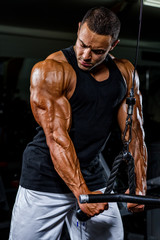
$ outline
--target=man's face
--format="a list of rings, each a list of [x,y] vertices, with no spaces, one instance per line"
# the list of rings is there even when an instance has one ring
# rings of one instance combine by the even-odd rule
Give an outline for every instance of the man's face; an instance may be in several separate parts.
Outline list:
[[[75,51],[79,68],[85,71],[90,71],[104,61],[105,58],[108,53],[112,48],[112,37],[109,35],[100,35],[96,33],[95,33],[88,28],[87,23],[85,23],[78,29],[77,40],[74,49]]]

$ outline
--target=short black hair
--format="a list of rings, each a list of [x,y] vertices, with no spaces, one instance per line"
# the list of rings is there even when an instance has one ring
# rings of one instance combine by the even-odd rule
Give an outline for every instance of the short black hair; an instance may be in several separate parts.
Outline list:
[[[116,14],[109,9],[104,7],[94,7],[87,11],[87,12],[84,16],[81,23],[81,26],[86,22],[90,30],[100,35],[110,35],[113,39],[113,41],[117,40],[118,38],[121,26],[120,20],[119,19]]]

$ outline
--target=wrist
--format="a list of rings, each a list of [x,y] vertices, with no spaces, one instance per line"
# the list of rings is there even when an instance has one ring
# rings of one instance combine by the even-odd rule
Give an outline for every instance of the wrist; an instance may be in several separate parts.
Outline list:
[[[80,186],[73,190],[73,193],[78,201],[79,201],[79,196],[82,195],[86,195],[91,193],[88,188],[85,182],[80,185]]]

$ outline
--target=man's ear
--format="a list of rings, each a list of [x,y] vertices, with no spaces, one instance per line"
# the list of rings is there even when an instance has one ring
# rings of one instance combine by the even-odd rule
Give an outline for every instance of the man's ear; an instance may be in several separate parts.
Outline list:
[[[111,47],[110,50],[111,52],[113,50],[120,41],[118,38],[117,40],[113,42]]]
[[[78,29],[77,34],[78,34],[80,29],[81,23],[80,21],[78,24]]]

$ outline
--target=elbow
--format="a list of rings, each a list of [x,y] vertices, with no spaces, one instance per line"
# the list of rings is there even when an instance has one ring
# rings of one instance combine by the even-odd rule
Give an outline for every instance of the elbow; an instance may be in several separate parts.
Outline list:
[[[71,140],[68,134],[68,132],[60,129],[56,129],[58,130],[54,130],[52,134],[53,141],[57,144],[61,146],[62,148],[66,150],[67,149],[69,148],[71,144]]]

